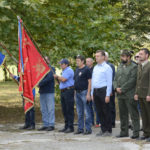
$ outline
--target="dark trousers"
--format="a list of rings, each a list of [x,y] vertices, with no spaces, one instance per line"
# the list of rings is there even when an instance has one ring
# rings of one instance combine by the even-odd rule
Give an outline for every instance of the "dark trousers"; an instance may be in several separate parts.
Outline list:
[[[118,96],[118,104],[119,108],[120,124],[120,130],[121,128],[120,135],[123,136],[128,136],[129,134],[129,113],[132,121],[133,129],[133,136],[139,136],[140,124],[139,117],[139,113],[137,107],[138,102],[133,99],[133,96],[130,96],[130,98],[122,96],[123,97],[119,96],[121,97]]]
[[[65,129],[70,128],[70,129],[74,129],[73,125],[74,121],[74,89],[68,89],[62,92],[61,93],[61,102],[62,110],[64,118],[65,124]]]
[[[103,133],[107,131],[111,133],[112,131],[111,115],[110,114],[110,103],[105,103],[106,92],[106,88],[100,88],[98,89],[94,89],[94,93],[93,93],[95,105],[96,105],[96,108],[98,112],[99,117],[101,120],[101,129]]]
[[[30,126],[35,126],[35,112],[34,107],[28,111],[25,115],[25,125]]]
[[[150,137],[150,102],[147,102],[145,98],[139,98],[139,100],[141,111],[142,122],[143,128],[144,136],[146,136]]]
[[[25,125],[28,126],[35,126],[35,112],[34,107],[30,109],[25,115]],[[22,99],[23,101],[22,100],[23,104],[23,109],[24,107],[24,99]]]
[[[110,109],[111,115],[112,125],[115,126],[116,113],[115,102],[115,94],[114,91],[112,96],[110,96]]]

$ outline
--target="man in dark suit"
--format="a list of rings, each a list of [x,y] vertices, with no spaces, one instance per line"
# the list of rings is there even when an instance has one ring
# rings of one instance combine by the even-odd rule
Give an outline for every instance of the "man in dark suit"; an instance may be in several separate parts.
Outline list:
[[[150,62],[148,60],[150,53],[148,49],[146,48],[144,48],[140,50],[139,55],[140,65],[138,67],[137,79],[136,90],[134,98],[136,101],[139,100],[141,110],[141,114],[143,127],[143,132],[144,132],[143,136],[138,139],[142,140],[146,140],[150,142]]]

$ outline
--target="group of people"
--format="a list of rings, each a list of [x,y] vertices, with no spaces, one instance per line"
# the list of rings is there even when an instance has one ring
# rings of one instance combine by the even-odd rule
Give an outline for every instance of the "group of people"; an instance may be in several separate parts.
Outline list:
[[[122,51],[121,58],[121,62],[119,66],[115,75],[114,82],[113,81],[114,88],[117,94],[118,100],[120,119],[120,130],[121,128],[120,135],[116,136],[120,138],[122,137],[128,137],[129,135],[129,114],[130,116],[132,121],[133,129],[133,134],[131,137],[132,139],[145,140],[149,142],[150,142],[150,64],[148,60],[149,58],[150,53],[148,49],[146,48],[142,48],[135,56],[135,58],[136,62],[135,62],[131,59],[132,55],[132,53],[126,50]],[[143,136],[140,136],[139,132],[140,130],[140,120],[139,113],[141,116],[142,120]]]
[[[112,130],[115,126],[116,111],[115,106],[115,92],[118,99],[120,122],[120,134],[116,137],[120,138],[129,136],[129,115],[132,121],[133,131],[133,135],[130,137],[133,139],[145,140],[150,141],[150,63],[148,60],[150,53],[148,49],[144,48],[139,51],[139,53],[135,57],[136,63],[131,59],[133,54],[127,50],[122,50],[120,58],[122,59],[115,73],[115,66],[108,61],[108,53],[102,50],[97,50],[95,56],[96,64],[94,67],[94,60],[91,58],[85,58],[84,56],[78,55],[76,58],[76,63],[77,67],[74,72],[69,65],[69,61],[64,58],[59,63],[62,70],[61,76],[55,74],[55,68],[51,66],[51,70],[38,85],[39,89],[40,97],[40,104],[42,116],[43,126],[39,130],[51,131],[55,129],[55,108],[54,91],[55,79],[59,81],[59,86],[61,93],[60,97],[61,101],[62,112],[64,117],[64,128],[59,130],[59,132],[69,133],[74,132],[74,134],[82,134],[87,135],[92,133],[92,127],[95,123],[94,118],[96,118],[96,125],[100,127],[100,132],[95,135],[98,136],[111,136]],[[74,106],[76,102],[76,108],[78,119],[77,123],[78,127],[76,131],[74,131]],[[28,123],[34,119],[26,119],[28,120],[25,124],[22,129],[35,129],[35,124]],[[143,136],[140,137],[139,133],[140,129],[140,125],[139,112],[141,115],[142,120]],[[33,118],[31,114],[34,114],[32,113],[26,117],[28,118]],[[49,62],[48,56],[44,58]],[[96,114],[96,117],[93,115]]]

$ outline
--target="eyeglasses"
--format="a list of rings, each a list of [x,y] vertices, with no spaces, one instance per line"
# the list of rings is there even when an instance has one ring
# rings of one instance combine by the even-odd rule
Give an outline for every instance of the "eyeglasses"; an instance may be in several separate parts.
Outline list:
[[[135,56],[135,60],[137,58],[139,58],[139,56]]]

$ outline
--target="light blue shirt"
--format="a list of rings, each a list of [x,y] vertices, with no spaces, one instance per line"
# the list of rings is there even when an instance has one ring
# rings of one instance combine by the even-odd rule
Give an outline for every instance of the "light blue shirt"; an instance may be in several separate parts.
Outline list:
[[[112,91],[112,70],[110,66],[105,62],[101,63],[103,64],[98,64],[94,67],[92,75],[92,84],[91,95],[93,95],[94,88],[98,88],[107,87],[106,96],[110,96],[110,95]]]
[[[74,86],[74,71],[69,67],[65,68],[62,72],[62,77],[68,80],[64,82],[60,82],[59,88],[62,89],[72,86]]]

